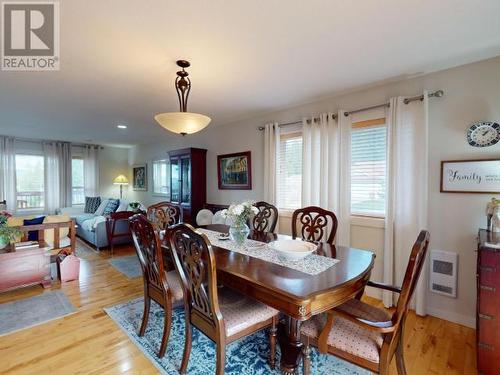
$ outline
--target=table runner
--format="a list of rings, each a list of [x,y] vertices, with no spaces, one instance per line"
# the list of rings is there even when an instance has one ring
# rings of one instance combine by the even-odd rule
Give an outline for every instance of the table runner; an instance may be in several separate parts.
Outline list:
[[[317,275],[339,262],[338,259],[322,256],[315,254],[311,254],[306,257],[296,261],[284,259],[274,250],[270,248],[267,244],[258,241],[247,239],[243,246],[239,247],[233,240],[219,240],[220,232],[213,231],[201,228],[197,228],[198,231],[207,235],[211,244],[215,246],[246,255],[289,268],[312,275]]]

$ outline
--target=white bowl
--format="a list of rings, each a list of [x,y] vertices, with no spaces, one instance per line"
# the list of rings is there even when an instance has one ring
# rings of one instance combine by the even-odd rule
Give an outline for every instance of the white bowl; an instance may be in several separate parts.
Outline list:
[[[268,245],[270,248],[278,252],[280,256],[286,259],[291,260],[298,260],[303,258],[312,253],[317,249],[317,245],[312,243],[299,240],[279,240],[269,243]]]

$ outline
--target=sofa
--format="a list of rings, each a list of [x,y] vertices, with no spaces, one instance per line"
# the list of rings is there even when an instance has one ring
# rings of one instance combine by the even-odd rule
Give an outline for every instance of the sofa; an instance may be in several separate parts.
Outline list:
[[[62,214],[67,215],[74,219],[77,225],[77,229],[76,232],[77,236],[91,244],[99,251],[100,249],[109,245],[106,224],[106,214],[103,214],[103,208],[110,199],[111,198],[101,198],[101,202],[94,212],[85,212],[85,206],[60,208]],[[116,222],[115,233],[122,233],[129,232],[128,220],[126,220]],[[120,205],[112,212],[129,211],[129,202],[124,200],[118,200]],[[112,244],[121,244],[130,243],[132,240],[131,236],[124,236],[115,238]]]

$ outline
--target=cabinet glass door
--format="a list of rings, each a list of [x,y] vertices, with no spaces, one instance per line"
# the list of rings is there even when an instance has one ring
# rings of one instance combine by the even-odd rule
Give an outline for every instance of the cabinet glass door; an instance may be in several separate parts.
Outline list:
[[[180,182],[180,167],[179,158],[171,158],[171,165],[170,163],[171,171],[171,201],[174,203],[179,203],[180,201],[180,187],[181,189]]]
[[[182,183],[182,193],[181,203],[189,204],[191,195],[191,161],[190,157],[182,157],[181,160],[181,171],[182,175],[181,179]]]

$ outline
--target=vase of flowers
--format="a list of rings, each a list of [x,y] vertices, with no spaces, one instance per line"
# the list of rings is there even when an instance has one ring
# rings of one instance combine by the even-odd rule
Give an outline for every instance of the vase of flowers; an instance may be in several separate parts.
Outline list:
[[[256,214],[260,211],[252,204],[254,203],[250,201],[246,201],[239,204],[233,204],[227,209],[222,212],[223,217],[228,218],[231,224],[229,230],[229,236],[238,246],[242,246],[249,234],[250,230],[247,224],[248,220],[252,214]]]
[[[19,237],[23,234],[15,227],[9,227],[7,224],[8,218],[12,216],[11,214],[6,211],[0,211],[0,249],[5,248],[10,242],[14,241]]]

